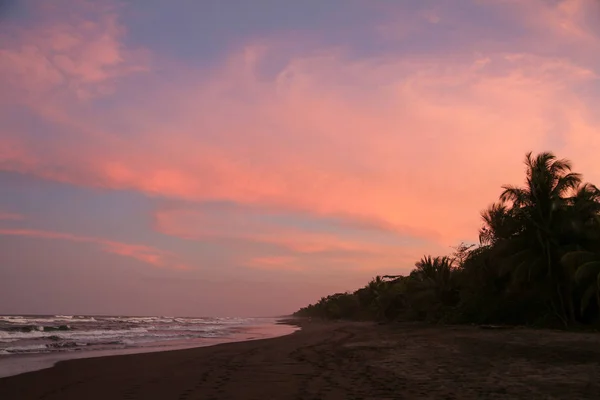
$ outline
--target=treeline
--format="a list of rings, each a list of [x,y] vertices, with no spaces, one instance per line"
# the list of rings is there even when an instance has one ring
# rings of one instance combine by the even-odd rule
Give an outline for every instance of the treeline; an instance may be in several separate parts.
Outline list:
[[[322,298],[316,303],[300,309],[294,315],[338,319],[423,320],[456,323],[500,324],[519,324],[543,326],[572,326],[578,324],[598,324],[600,320],[600,192],[594,185],[582,182],[581,175],[573,172],[569,161],[556,158],[552,153],[542,153],[534,157],[530,152],[526,157],[526,178],[524,186],[504,186],[498,201],[482,212],[483,225],[479,232],[479,244],[470,246],[463,244],[456,247],[452,255],[440,257],[426,256],[416,263],[414,270],[406,276],[378,276],[366,285],[352,293],[339,293]]]

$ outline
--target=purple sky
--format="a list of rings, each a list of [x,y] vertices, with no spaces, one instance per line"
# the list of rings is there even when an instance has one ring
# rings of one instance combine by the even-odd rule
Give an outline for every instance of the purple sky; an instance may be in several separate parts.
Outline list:
[[[596,110],[600,95],[600,4],[593,0],[467,0],[445,1],[323,0],[291,1],[275,0],[135,1],[27,0],[0,3],[0,22],[0,313],[183,315],[195,316],[268,315],[289,313],[323,295],[358,288],[375,275],[406,273],[423,254],[446,255],[461,241],[475,242],[480,224],[479,212],[498,197],[501,184],[522,182],[524,153],[549,150],[573,160],[576,170],[592,183],[600,183],[600,118]]]

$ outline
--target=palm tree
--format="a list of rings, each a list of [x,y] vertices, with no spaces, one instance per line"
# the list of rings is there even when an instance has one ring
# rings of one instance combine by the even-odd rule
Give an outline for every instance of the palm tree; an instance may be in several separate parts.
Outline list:
[[[454,279],[455,273],[455,269],[453,264],[454,260],[449,257],[437,257],[425,256],[420,261],[415,264],[415,268],[409,276],[412,283],[412,291],[414,296],[417,301],[428,299],[427,302],[431,302],[434,307],[441,305],[454,305],[458,300],[457,286]]]
[[[507,185],[503,186],[504,190],[500,197],[500,201],[512,203],[512,214],[529,228],[533,228],[547,236],[551,236],[553,224],[556,220],[557,215],[561,213],[568,204],[570,199],[569,195],[581,185],[581,178],[579,174],[571,172],[571,164],[568,160],[558,159],[552,153],[544,152],[533,158],[531,153],[527,153],[525,163],[527,167],[526,176],[526,185],[522,187]]]
[[[376,304],[375,304],[380,295],[384,292],[386,288],[388,283],[383,280],[381,276],[376,276],[364,287],[356,291],[355,294],[360,302],[361,306],[367,309],[372,308],[378,308]],[[379,312],[375,309],[375,313]]]
[[[454,260],[446,256],[433,258],[430,256],[425,256],[415,264],[415,270],[410,274],[422,281],[430,281],[441,286],[445,285],[449,282]]]
[[[597,243],[600,243],[600,190],[593,185],[587,183],[580,185],[574,195],[568,199],[570,213],[569,218],[570,224],[564,228],[569,234],[578,238],[577,243],[582,245],[588,249],[590,246],[595,247]]]
[[[485,225],[479,230],[479,239],[481,245],[492,245],[503,239],[507,239],[516,234],[520,226],[517,222],[511,208],[505,202],[495,203],[481,213]]]
[[[544,152],[534,158],[530,152],[526,156],[526,183],[524,187],[506,185],[500,197],[501,202],[509,204],[509,209],[503,212],[519,223],[520,229],[510,239],[509,246],[514,254],[508,259],[515,279],[518,283],[547,280],[556,292],[558,303],[557,311],[566,325],[574,319],[571,291],[572,277],[560,262],[565,228],[570,206],[573,202],[571,194],[581,185],[581,176],[571,171],[571,164],[568,160],[558,159],[552,153]]]
[[[582,288],[582,295],[580,299],[580,312],[582,316],[591,304],[592,299],[595,299],[600,309],[600,254],[589,251],[573,251],[566,254],[562,257],[561,261],[566,268],[571,269],[575,271],[575,282]]]
[[[560,259],[564,269],[570,272],[574,277],[574,281],[581,291],[579,301],[579,311],[582,316],[591,304],[592,298],[596,298],[600,307],[600,254],[598,250],[600,246],[600,190],[593,185],[586,183],[580,185],[574,195],[568,199],[570,205],[569,212],[569,224],[563,227],[573,240],[568,247],[569,251]]]
[[[599,223],[600,207],[600,190],[595,186],[589,183],[582,183],[577,189],[574,195],[568,199],[569,204],[573,206],[573,209],[577,216],[587,223]]]
[[[384,285],[371,305],[372,310],[378,318],[393,319],[397,318],[400,314],[406,310],[406,277],[398,276],[394,280],[388,281],[383,281]]]

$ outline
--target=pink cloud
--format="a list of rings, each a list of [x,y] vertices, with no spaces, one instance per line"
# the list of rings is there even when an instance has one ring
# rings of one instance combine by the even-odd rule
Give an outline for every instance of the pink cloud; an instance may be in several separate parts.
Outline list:
[[[516,2],[513,9],[520,12],[521,18],[523,18],[535,28],[545,31],[546,34],[551,33],[557,37],[570,42],[581,44],[583,40],[584,43],[597,45],[598,31],[594,29],[594,25],[586,23],[587,18],[597,18],[600,11],[600,5],[595,0],[563,0],[552,2],[540,0],[534,0],[530,2]]]
[[[23,220],[24,218],[24,216],[22,214],[6,212],[1,212],[0,210],[0,220]]]
[[[252,259],[245,263],[246,266],[262,270],[282,270],[282,269],[294,271],[302,271],[304,268],[300,265],[298,263],[297,259],[293,257],[281,256],[268,256],[264,257],[257,257]]]
[[[10,77],[19,74],[19,86],[32,79],[30,92],[47,94],[43,104],[30,103],[44,118],[72,133],[55,146],[50,142],[43,152],[20,137],[18,130],[3,129],[0,134],[0,155],[1,168],[79,185],[140,191],[149,195],[198,201],[220,200],[309,212],[314,215],[356,215],[368,220],[381,221],[394,229],[420,233],[444,246],[476,235],[480,210],[497,197],[500,185],[523,180],[521,160],[525,152],[552,149],[575,160],[589,179],[600,179],[600,173],[592,164],[600,144],[592,135],[600,127],[576,89],[597,79],[594,66],[577,63],[567,55],[553,56],[522,51],[467,53],[455,55],[352,57],[338,49],[317,49],[300,54],[288,54],[284,46],[271,39],[242,46],[214,69],[198,71],[176,64],[177,78],[166,84],[149,72],[145,87],[137,87],[139,94],[121,101],[114,80],[145,69],[121,41],[124,31],[113,14],[94,22],[76,22],[66,27],[53,25],[20,36],[21,42],[0,54]],[[251,235],[254,239],[280,243],[302,253],[319,249],[373,247],[335,236],[277,231]],[[574,22],[580,17],[579,2],[567,2],[557,8],[543,9],[544,24],[560,24],[557,14],[567,21],[568,35],[577,39]],[[84,104],[79,89],[96,96],[107,84],[115,107],[96,112]],[[267,79],[260,73],[275,55],[287,56],[287,63]],[[547,133],[560,128],[568,144],[557,146]],[[186,235],[176,226],[163,221],[162,231],[179,236]],[[61,103],[64,94],[54,95],[48,88],[67,88],[71,101]],[[201,234],[211,234],[218,226],[210,223]],[[48,58],[53,51],[66,58]],[[77,145],[62,146],[74,137]],[[586,40],[598,40],[587,30]],[[116,125],[129,133],[120,136]]]
[[[14,43],[13,37],[18,37],[16,45],[3,47],[0,51],[0,70],[5,78],[4,84],[12,91],[6,93],[12,96],[14,91],[20,92],[20,96],[10,98],[31,103],[48,102],[48,98],[40,99],[39,94],[64,96],[63,101],[71,96],[77,99],[87,99],[112,92],[116,79],[135,72],[146,71],[146,52],[141,49],[128,49],[120,42],[126,30],[118,23],[118,15],[112,2],[58,1],[51,5],[36,5],[42,15],[34,28],[14,24],[6,26],[0,34],[5,43]],[[85,18],[81,15],[92,15],[94,19]],[[65,8],[70,9],[69,13],[64,12]]]
[[[335,250],[344,251],[357,251],[366,253],[380,251],[384,246],[350,237],[353,232],[349,225],[344,230],[334,233],[329,233],[319,229],[307,230],[290,223],[284,224],[275,224],[268,221],[276,215],[268,212],[261,216],[252,213],[247,210],[230,211],[225,214],[212,211],[204,211],[180,209],[164,209],[156,212],[154,216],[155,223],[154,227],[157,231],[167,235],[188,239],[229,238],[258,242],[277,244],[298,253],[316,253]],[[381,231],[390,238],[397,239],[397,246],[402,238],[394,231]],[[319,216],[308,216],[314,218]]]
[[[249,269],[276,272],[287,272],[298,273],[305,277],[310,275],[315,276],[338,276],[341,281],[346,282],[358,277],[357,282],[363,281],[375,275],[388,274],[408,274],[413,267],[415,262],[425,254],[429,254],[431,247],[427,249],[421,248],[390,248],[380,253],[373,252],[365,253],[354,251],[346,255],[340,254],[336,255],[320,254],[316,257],[307,257],[307,253],[300,252],[291,256],[265,255],[252,257],[238,257],[237,263],[241,266]]]
[[[327,222],[324,227],[303,228],[293,221],[274,223],[274,220],[281,220],[286,214],[278,214],[271,211],[255,212],[244,209],[229,209],[226,213],[213,210],[164,209],[155,213],[155,229],[164,234],[190,240],[236,239],[255,245],[260,244],[276,245],[275,249],[261,249],[259,254],[234,251],[236,264],[255,269],[320,273],[336,271],[347,273],[370,274],[383,271],[394,273],[411,269],[414,260],[431,251],[447,252],[447,249],[417,237],[404,236],[393,230],[380,230],[372,226],[348,223],[344,220],[330,221],[337,229],[333,232],[327,232]],[[295,218],[307,218],[310,226],[310,219],[319,218],[311,215],[300,215]],[[283,248],[285,255],[280,254]]]
[[[91,237],[73,235],[66,233],[26,229],[0,229],[0,235],[18,236],[45,239],[62,240],[83,243],[91,243],[99,246],[106,252],[132,258],[145,263],[158,267],[162,267],[180,269],[189,269],[185,266],[177,262],[175,256],[168,252],[144,245],[122,243],[104,239]]]

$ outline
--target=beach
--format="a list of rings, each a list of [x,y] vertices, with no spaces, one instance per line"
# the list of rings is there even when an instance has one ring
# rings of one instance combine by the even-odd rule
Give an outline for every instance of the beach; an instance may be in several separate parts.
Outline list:
[[[192,349],[63,361],[51,368],[0,379],[0,398],[4,400],[21,399],[178,399],[220,399],[533,399],[600,399],[600,335],[593,333],[571,333],[522,329],[484,329],[467,326],[444,327],[418,324],[396,324],[380,325],[372,323],[300,321],[303,330],[277,338],[231,343]]]

